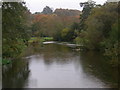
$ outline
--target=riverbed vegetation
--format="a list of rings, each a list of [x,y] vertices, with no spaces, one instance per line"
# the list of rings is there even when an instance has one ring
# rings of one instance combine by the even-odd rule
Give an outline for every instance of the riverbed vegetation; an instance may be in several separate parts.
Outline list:
[[[2,9],[2,34],[3,32],[2,41],[3,44],[2,51],[3,60],[12,60],[18,57],[24,50],[28,45],[29,43],[38,42],[50,41],[52,40],[62,42],[71,42],[82,45],[88,50],[96,51],[101,52],[106,56],[107,56],[112,64],[112,65],[116,66],[118,63],[118,57],[120,53],[120,49],[119,48],[120,42],[118,37],[120,34],[119,28],[120,24],[120,1],[119,3],[115,2],[111,3],[106,3],[103,5],[98,5],[93,1],[89,1],[91,2],[81,2],[80,5],[84,9],[81,11],[77,10],[61,9],[57,9],[54,11],[48,6],[45,7],[42,12],[37,12],[32,14],[26,7],[24,2],[3,2]]]

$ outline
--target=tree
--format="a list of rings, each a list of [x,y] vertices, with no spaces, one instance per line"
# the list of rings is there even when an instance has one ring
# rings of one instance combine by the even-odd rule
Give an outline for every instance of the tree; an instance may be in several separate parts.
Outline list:
[[[118,14],[117,9],[118,8],[117,3],[109,3],[107,4],[106,4],[100,7],[95,7],[91,10],[91,14],[88,17],[84,22],[85,27],[83,29],[79,35],[80,37],[86,41],[84,44],[87,48],[92,49],[100,49],[101,45],[101,43],[105,41],[105,39],[109,38],[110,40],[109,35],[110,37],[109,33],[112,29],[111,25],[112,26],[115,23],[118,18]],[[104,47],[103,45],[102,47]]]
[[[119,37],[120,33],[119,29],[120,25],[120,19],[119,19],[116,21],[117,22],[112,25],[112,29],[109,33],[110,36],[109,37],[104,43],[105,43],[105,55],[106,55],[110,58],[113,65],[116,66],[118,65],[118,59],[120,55],[120,42]]]
[[[53,10],[48,6],[46,6],[41,13],[46,14],[52,14],[53,12]]]
[[[91,11],[95,6],[96,5],[94,1],[90,0],[86,1],[88,2],[84,2],[82,3],[81,1],[80,6],[83,7],[82,14],[80,16],[80,30],[86,29],[85,28],[85,21],[88,17],[90,15]]]
[[[78,16],[81,12],[79,10],[75,10],[63,9],[57,9],[53,12],[57,15],[60,16]]]
[[[73,42],[71,41],[73,41],[75,37],[74,36],[74,29],[66,28],[64,28],[61,32],[61,36],[63,41]]]
[[[3,32],[2,38],[3,48],[2,50],[3,54],[3,58],[13,58],[20,54],[24,48],[25,44],[25,43],[29,38],[29,29],[27,24],[28,14],[29,11],[27,9],[24,2],[3,2],[2,9],[2,32],[3,30],[2,34]]]
[[[34,31],[34,33],[39,34],[36,36],[40,36],[42,37],[46,36],[53,37],[55,41],[56,40],[60,41],[62,40],[61,33],[61,32],[64,28],[71,27],[71,26],[73,23],[74,22],[79,22],[79,17],[77,16],[59,16],[55,14],[48,14],[50,15],[46,14],[48,15],[44,14],[35,14],[33,15],[34,17],[33,22],[32,31]],[[73,27],[75,27],[71,29],[71,32],[74,32],[74,28],[76,27],[72,26]]]

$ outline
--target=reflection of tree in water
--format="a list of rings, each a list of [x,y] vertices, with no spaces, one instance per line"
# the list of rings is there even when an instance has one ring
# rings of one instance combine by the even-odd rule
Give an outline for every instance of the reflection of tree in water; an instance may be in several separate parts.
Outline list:
[[[73,62],[77,69],[80,69],[81,65],[84,72],[89,75],[91,74],[91,76],[95,76],[104,82],[108,83],[108,85],[112,84],[111,87],[115,87],[117,85],[113,83],[116,83],[118,81],[117,70],[116,68],[112,68],[111,66],[104,57],[97,52],[83,52],[79,53],[73,52],[71,48],[68,47],[63,45],[53,44],[49,44],[47,45],[43,45],[45,46],[41,48],[39,45],[30,46],[27,50],[26,52],[27,54],[29,51],[29,55],[38,55],[38,57],[36,56],[34,57],[39,58],[43,57],[42,58],[44,59],[37,59],[40,60],[44,60],[44,63],[48,65],[45,66],[49,66],[53,64],[54,63],[62,65],[68,64],[72,62]],[[16,60],[13,64],[6,68],[7,67],[3,67],[3,87],[24,87],[25,84],[29,75],[29,71],[28,64],[27,60]]]
[[[24,50],[26,51],[22,53],[24,57],[25,56],[28,56],[38,54],[40,54],[42,49],[43,49],[43,46],[41,44],[35,43],[34,44],[30,44],[26,50]]]
[[[43,48],[45,48],[42,53],[43,53],[44,60],[45,64],[49,64],[49,65],[53,63],[54,62],[60,64],[58,63],[63,64],[69,63],[72,59],[70,58],[74,57],[72,50],[68,47],[66,46],[55,44],[50,44],[48,45],[47,45]]]
[[[94,52],[83,52],[85,53],[80,53],[80,59],[79,64],[80,62],[84,70],[82,70],[86,72],[84,73],[88,73],[93,75],[99,78],[110,85],[111,83],[111,87],[117,87],[118,79],[118,73],[117,68],[112,68],[110,64],[108,63],[106,58],[102,55],[100,54],[102,53]]]
[[[28,63],[29,64],[27,60],[14,60],[16,61],[11,64],[12,65],[3,66],[3,74],[2,72],[3,76],[2,79],[3,77],[3,83],[2,81],[3,85],[3,88],[23,88],[25,83],[26,82],[29,75],[29,71],[30,72],[28,65],[29,67]]]

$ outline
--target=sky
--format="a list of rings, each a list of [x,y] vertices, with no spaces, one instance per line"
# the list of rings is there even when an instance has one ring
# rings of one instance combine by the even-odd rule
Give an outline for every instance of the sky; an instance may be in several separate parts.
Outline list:
[[[42,12],[43,8],[46,6],[48,6],[54,10],[57,8],[71,9],[82,10],[82,9],[79,4],[80,2],[84,2],[89,0],[24,0],[26,3],[26,5],[28,8],[32,13],[37,12]],[[103,4],[108,0],[93,0],[97,3],[95,4]]]

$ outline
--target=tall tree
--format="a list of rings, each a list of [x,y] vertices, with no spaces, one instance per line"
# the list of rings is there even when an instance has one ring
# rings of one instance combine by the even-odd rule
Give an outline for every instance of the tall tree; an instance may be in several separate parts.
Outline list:
[[[3,46],[3,57],[5,57],[10,58],[15,57],[19,54],[20,54],[23,48],[22,46],[24,46],[24,42],[28,39],[28,35],[29,29],[27,27],[27,20],[28,16],[26,15],[28,15],[28,11],[26,7],[24,2],[3,2],[2,9],[2,29],[3,33],[2,31],[3,35],[2,34],[3,38],[2,36]]]
[[[80,16],[80,30],[85,29],[85,21],[88,17],[90,15],[91,11],[94,7],[96,4],[94,3],[97,3],[91,0],[86,1],[88,2],[82,2],[81,1],[80,6],[83,7],[82,14]]]
[[[53,10],[48,6],[46,6],[41,13],[45,14],[49,14],[53,13]]]

